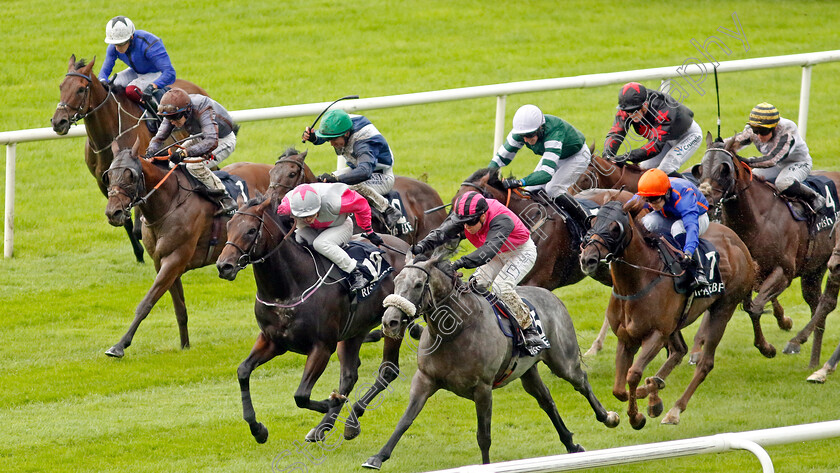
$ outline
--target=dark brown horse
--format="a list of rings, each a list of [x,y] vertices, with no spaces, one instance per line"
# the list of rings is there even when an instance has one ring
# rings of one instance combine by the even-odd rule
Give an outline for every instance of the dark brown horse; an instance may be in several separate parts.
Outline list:
[[[568,190],[572,195],[576,194],[587,189],[601,188],[606,189],[622,189],[634,193],[637,191],[638,180],[645,171],[637,165],[628,163],[618,164],[613,161],[598,155],[594,153],[594,149],[591,149],[592,153],[591,161],[586,171],[581,175],[576,183]]]
[[[707,148],[700,167],[696,167],[697,178],[701,180],[700,188],[715,210],[721,213],[722,222],[731,228],[746,242],[750,243],[752,254],[759,267],[757,295],[749,312],[758,316],[767,301],[777,296],[788,287],[794,278],[800,277],[802,296],[811,309],[812,321],[789,342],[784,353],[798,353],[800,344],[806,341],[817,321],[817,308],[822,293],[821,284],[834,243],[829,231],[818,232],[812,236],[807,222],[795,220],[776,189],[760,177],[753,175],[749,168],[733,151],[734,143],[712,142],[711,134],[706,134]],[[812,348],[811,367],[818,367],[822,333],[817,330]],[[776,318],[780,328],[790,330],[792,323],[789,317]],[[827,177],[840,187],[840,172],[821,172]]]
[[[443,203],[439,195],[432,187],[425,183],[408,177],[396,176],[393,190],[399,193],[403,202],[409,222],[414,228],[414,233],[401,235],[400,238],[410,243],[423,238],[432,230],[438,227],[446,217],[446,212],[442,208]],[[315,176],[305,161],[307,152],[300,153],[293,148],[289,148],[279,157],[271,171],[271,189],[268,195],[269,199],[276,203],[289,191],[300,184],[316,182]],[[378,219],[374,219],[373,227],[376,232],[385,234],[389,233],[382,223]],[[426,210],[441,207],[441,209],[425,215]]]
[[[139,140],[139,152],[144,153],[152,136],[143,119],[144,110],[140,105],[126,97],[124,90],[106,89],[98,80],[93,70],[95,59],[86,64],[84,59],[76,61],[75,55],[71,55],[67,71],[60,85],[60,101],[51,120],[53,130],[60,135],[66,135],[71,125],[83,119],[88,139],[85,148],[85,161],[89,170],[95,179],[103,195],[107,196],[107,189],[102,180],[103,173],[110,167],[113,157],[110,145],[117,139],[121,145],[129,146]],[[131,219],[127,219],[123,225],[127,231],[137,262],[143,262],[143,248],[139,241],[139,221],[133,228]],[[189,93],[207,94],[203,89],[187,81],[178,79],[173,85],[184,89]]]
[[[294,395],[297,406],[326,414],[324,418],[306,437],[311,441],[323,440],[325,432],[332,429],[358,376],[360,346],[371,328],[381,325],[384,298],[394,290],[393,272],[387,276],[373,294],[353,307],[346,287],[324,279],[330,271],[327,260],[295,242],[291,234],[292,220],[276,215],[272,201],[254,199],[228,222],[228,241],[216,264],[220,277],[231,280],[248,264],[253,263],[257,292],[254,312],[261,331],[251,353],[241,364],[237,372],[243,399],[243,415],[258,443],[267,441],[268,429],[257,421],[250,396],[250,376],[255,368],[288,351],[307,356],[302,379]],[[354,404],[347,418],[341,420],[345,425],[344,436],[348,439],[354,438],[361,432],[358,417],[362,416],[368,404],[399,375],[399,352],[401,340],[387,338],[384,343],[383,358],[377,379],[363,396]],[[323,401],[311,401],[311,391],[336,349],[341,366],[341,379],[337,394]],[[403,267],[404,256],[388,249],[384,256],[397,272]],[[383,235],[383,240],[392,247],[406,252],[408,245],[395,237]]]
[[[102,178],[108,190],[108,202],[105,213],[112,225],[121,227],[130,216],[130,208],[136,205],[142,210],[144,223],[142,228],[144,245],[155,263],[157,275],[151,287],[136,309],[134,319],[127,332],[118,343],[106,351],[108,356],[123,357],[125,348],[131,345],[136,330],[162,295],[168,290],[171,294],[180,334],[181,348],[189,347],[187,316],[181,277],[188,270],[202,267],[215,262],[223,247],[220,243],[226,236],[224,222],[213,216],[219,208],[213,202],[196,194],[185,175],[174,169],[170,172],[168,161],[163,160],[162,165],[137,157],[139,142],[130,149],[119,149],[115,141],[113,150],[115,158]],[[266,192],[269,182],[269,164],[235,163],[223,169],[229,173],[245,179],[251,192]]]
[[[641,429],[645,424],[645,416],[638,411],[637,400],[650,395],[648,413],[654,418],[664,410],[657,391],[664,387],[664,380],[688,351],[679,331],[708,311],[701,325],[703,352],[697,364],[693,378],[683,394],[661,423],[677,424],[692,395],[714,366],[714,355],[728,322],[739,302],[748,307],[755,277],[754,263],[746,246],[731,229],[713,222],[702,237],[714,244],[719,254],[718,266],[725,289],[724,293],[712,297],[690,298],[676,292],[668,271],[653,243],[655,237],[636,221],[644,202],[637,200],[623,206],[618,202],[610,202],[601,207],[584,244],[580,259],[581,268],[588,273],[596,270],[600,261],[609,257],[614,288],[607,309],[607,317],[617,338],[615,383],[612,392],[620,401],[628,401],[628,415],[633,429]],[[645,368],[666,345],[669,349],[669,357],[654,377],[647,378],[640,388]],[[633,357],[641,349],[635,362]]]
[[[832,229],[835,239],[835,244],[828,262],[827,267],[829,272],[826,287],[820,299],[814,318],[809,324],[814,324],[815,328],[815,340],[820,333],[824,330],[825,320],[828,314],[836,308],[837,304],[838,291],[840,288],[840,239],[837,234],[840,229],[840,221]],[[840,346],[839,344],[828,361],[822,367],[807,378],[807,381],[821,384],[825,382],[827,375],[834,372],[840,360]],[[813,358],[810,362],[814,363]]]

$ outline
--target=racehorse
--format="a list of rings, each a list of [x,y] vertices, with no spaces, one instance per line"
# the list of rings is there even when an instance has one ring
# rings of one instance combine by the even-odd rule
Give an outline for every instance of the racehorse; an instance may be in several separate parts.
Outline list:
[[[387,309],[383,318],[383,330],[388,337],[400,337],[411,320],[423,314],[427,324],[418,347],[417,369],[411,383],[409,403],[393,434],[379,452],[361,466],[378,469],[390,457],[397,443],[418,415],[429,398],[441,388],[475,402],[478,425],[477,437],[483,463],[490,463],[492,391],[520,378],[527,393],[534,397],[550,419],[568,453],[584,451],[582,447],[573,441],[572,434],[563,423],[549,390],[541,379],[537,364],[543,361],[555,375],[568,381],[587,399],[598,421],[611,428],[619,425],[618,413],[606,411],[593,393],[585,372],[581,369],[579,348],[573,324],[565,305],[548,290],[537,287],[518,287],[517,292],[538,310],[543,331],[551,346],[535,356],[526,356],[514,359],[513,344],[500,329],[489,303],[483,297],[469,291],[443,258],[448,255],[446,251],[437,251],[431,260],[408,263],[397,277],[395,293],[386,300]]]
[[[142,232],[147,251],[154,261],[157,274],[151,287],[136,309],[134,319],[127,332],[118,343],[106,351],[107,356],[122,357],[125,349],[130,345],[137,329],[164,292],[170,291],[179,328],[181,348],[189,348],[187,314],[181,277],[188,270],[202,267],[215,262],[223,247],[216,242],[223,241],[226,235],[222,217],[214,217],[217,207],[215,203],[196,194],[184,173],[168,168],[168,162],[164,157],[161,164],[137,157],[139,141],[131,148],[120,149],[116,141],[113,146],[114,160],[102,178],[108,192],[108,202],[105,212],[110,225],[122,226],[129,217],[132,206],[140,206],[144,221]],[[223,169],[229,173],[245,180],[251,192],[268,190],[270,165],[249,163],[235,163]]]
[[[351,303],[347,287],[324,280],[330,271],[327,260],[294,241],[290,219],[277,216],[271,199],[254,199],[238,211],[228,223],[228,241],[216,264],[220,278],[234,280],[239,270],[253,263],[257,292],[254,311],[260,331],[252,351],[239,367],[237,372],[243,400],[243,416],[258,443],[267,441],[268,429],[257,421],[250,396],[250,376],[255,368],[288,351],[305,355],[307,359],[302,380],[294,395],[297,406],[325,413],[323,420],[306,436],[309,441],[323,440],[323,434],[332,428],[358,378],[360,345],[371,328],[380,325],[383,312],[382,301],[393,289],[393,273],[386,276],[371,295],[356,305]],[[399,351],[401,340],[385,339],[378,379],[353,406],[349,418],[341,421],[345,423],[344,437],[354,439],[360,432],[358,417],[362,416],[368,404],[399,375]],[[323,401],[312,401],[310,397],[312,389],[336,350],[341,364],[341,380],[337,394]],[[388,249],[384,256],[397,272],[402,268],[404,257]],[[383,240],[393,247],[405,252],[407,244],[395,237],[383,235]]]
[[[835,235],[835,245],[827,265],[828,271],[828,280],[814,317],[810,323],[813,323],[815,327],[815,340],[820,333],[824,330],[825,320],[828,314],[836,308],[837,304],[838,289],[840,289],[840,238],[837,237],[837,233],[840,228],[840,223],[836,223],[832,230]],[[840,346],[839,344],[829,359],[822,367],[807,378],[807,381],[814,383],[824,383],[828,374],[833,373],[840,361]],[[811,363],[815,362],[812,358]]]
[[[573,195],[585,190],[594,188],[613,189],[622,189],[633,193],[637,192],[638,180],[645,171],[635,164],[628,163],[618,164],[614,161],[605,158],[594,153],[594,147],[590,147],[591,155],[591,161],[586,170],[579,178],[573,186],[569,188],[569,193]]]
[[[406,217],[410,224],[414,226],[414,232],[410,234],[404,234],[398,237],[411,244],[424,237],[432,230],[438,227],[446,217],[446,213],[442,207],[443,203],[439,195],[432,187],[425,183],[414,179],[402,176],[396,176],[393,189],[399,193],[403,204],[406,206]],[[315,176],[305,161],[307,150],[300,154],[295,148],[289,148],[279,157],[271,171],[271,189],[268,195],[269,199],[276,203],[289,191],[298,185],[317,181]],[[390,233],[378,219],[373,219],[373,227],[376,232],[386,234]],[[425,211],[434,208],[441,209],[425,215]]]
[[[613,395],[621,401],[628,401],[628,413],[631,425],[637,431],[645,425],[645,416],[638,411],[637,400],[649,396],[648,415],[656,418],[664,408],[657,392],[665,386],[664,380],[688,351],[680,331],[709,310],[701,325],[703,353],[697,364],[693,378],[683,394],[662,420],[663,424],[677,424],[692,395],[714,366],[714,355],[728,322],[739,302],[748,307],[755,277],[754,263],[746,246],[731,229],[716,223],[710,225],[703,238],[713,243],[719,255],[718,266],[725,289],[723,293],[709,297],[695,298],[676,292],[669,276],[673,276],[668,270],[654,244],[656,237],[636,221],[644,205],[641,199],[624,204],[612,201],[601,207],[585,240],[580,258],[581,268],[588,273],[595,271],[602,260],[608,260],[613,278],[613,291],[607,307],[607,317],[618,340],[616,351],[616,369]],[[670,355],[655,376],[646,379],[643,386],[639,386],[646,367],[666,345]],[[634,356],[640,348],[639,356],[634,362]]]
[[[77,62],[74,54],[70,56],[68,71],[60,85],[60,101],[51,120],[53,130],[60,135],[66,135],[71,125],[84,120],[88,139],[85,148],[85,161],[89,170],[95,179],[102,193],[107,197],[107,189],[101,178],[103,173],[110,167],[113,157],[110,144],[116,140],[128,147],[138,139],[140,143],[139,152],[144,152],[152,136],[144,122],[144,110],[140,105],[126,97],[124,91],[113,88],[106,89],[98,79],[93,71],[95,58],[86,64],[84,58]],[[127,219],[124,225],[131,243],[137,262],[143,262],[143,248],[139,241],[140,235],[139,220],[133,228],[131,219]],[[179,79],[172,86],[183,88],[189,93],[207,94],[203,89],[187,81]]]
[[[783,353],[798,353],[801,344],[806,341],[816,322],[816,310],[822,293],[821,284],[834,243],[830,232],[824,231],[811,235],[808,222],[794,220],[787,203],[779,197],[776,189],[759,176],[754,176],[749,168],[734,151],[735,142],[713,142],[709,132],[706,138],[707,150],[699,167],[695,167],[696,177],[701,180],[700,188],[716,212],[720,212],[723,223],[731,228],[745,241],[750,242],[752,254],[760,269],[758,277],[759,286],[750,313],[759,316],[765,303],[785,290],[794,278],[800,277],[802,294],[811,311],[812,321],[787,343]],[[815,369],[818,365],[823,332],[817,331],[814,336],[810,366]],[[776,318],[779,327],[788,331],[793,323],[789,317]],[[831,179],[840,188],[840,172],[821,172],[820,174]]]

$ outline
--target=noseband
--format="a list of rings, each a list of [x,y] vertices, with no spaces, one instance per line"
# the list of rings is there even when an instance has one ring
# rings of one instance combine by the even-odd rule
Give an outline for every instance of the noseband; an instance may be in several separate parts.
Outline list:
[[[283,163],[290,163],[297,166],[300,176],[303,176],[304,172],[304,163],[293,159],[289,157],[282,157],[276,161],[275,165]],[[269,189],[284,188],[290,190],[296,186],[290,186],[278,183],[269,183]]]
[[[265,219],[257,214],[237,210],[234,214],[242,214],[257,219],[260,223],[256,235],[246,251],[230,239],[224,244],[232,246],[242,254],[237,261],[236,266],[238,270],[244,269],[250,264],[256,264],[264,262],[272,255],[279,250],[281,246],[279,242],[270,252],[255,260],[252,259],[254,251],[262,236],[263,228],[266,228],[266,233],[272,237],[276,237],[268,228],[265,224]],[[292,232],[286,234],[287,238]]]

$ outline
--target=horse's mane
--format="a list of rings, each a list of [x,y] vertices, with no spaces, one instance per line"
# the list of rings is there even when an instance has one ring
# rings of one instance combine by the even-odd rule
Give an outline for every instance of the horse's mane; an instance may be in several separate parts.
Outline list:
[[[82,58],[81,58],[75,63],[74,68],[77,70],[82,68],[86,66],[88,64],[87,63],[86,59]]]
[[[278,157],[278,161],[280,159],[298,155],[300,154],[293,145],[289,147]]]
[[[659,238],[658,234],[650,231],[642,224],[639,218],[640,213],[645,210],[646,206],[644,200],[637,198],[627,202],[623,207],[623,210],[628,213],[635,224],[635,226],[640,235],[649,247],[656,248],[656,242]]]
[[[501,180],[501,172],[500,168],[483,168],[476,171],[464,181],[467,182],[476,182],[487,176],[487,185],[493,188],[503,191],[505,190]],[[510,177],[514,177],[512,174]]]

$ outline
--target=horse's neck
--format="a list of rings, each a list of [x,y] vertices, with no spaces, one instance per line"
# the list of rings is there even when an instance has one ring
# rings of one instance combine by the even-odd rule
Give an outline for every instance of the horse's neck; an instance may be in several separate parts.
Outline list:
[[[278,300],[287,300],[301,295],[305,289],[309,288],[317,281],[317,277],[306,276],[306,268],[312,268],[314,264],[312,257],[302,246],[290,241],[281,242],[281,240],[273,241],[269,240],[265,242],[266,248],[265,254],[274,250],[279,245],[283,246],[276,251],[264,262],[254,264],[254,274],[258,289],[262,295]]]
[[[639,267],[662,271],[663,267],[658,251],[647,245],[638,228],[633,228],[633,234],[627,247],[623,250],[621,259],[626,262]],[[658,275],[653,272],[631,266],[618,261],[611,263],[613,269],[612,273],[616,288],[632,289],[642,287]],[[637,225],[632,221],[630,225]]]
[[[93,113],[89,113],[85,118],[85,125],[88,138],[94,150],[102,150],[109,151],[108,146],[123,133],[130,136],[124,139],[124,144],[132,144],[137,133],[147,133],[141,121],[143,110],[124,96],[120,97],[113,93],[113,98],[109,98],[109,92],[100,84],[98,80],[94,80],[91,86],[91,96],[90,111],[102,106]]]
[[[152,192],[155,187],[163,180],[167,172],[146,159],[139,158],[141,163],[143,174],[145,189],[145,194],[148,198],[144,203],[140,204],[141,209],[144,216],[148,222],[154,222],[168,213],[171,206],[178,205],[178,200],[180,188],[177,175],[170,175],[166,180],[156,191]],[[172,174],[178,174],[176,169]]]
[[[471,327],[477,322],[481,322],[485,315],[483,310],[490,304],[485,301],[483,297],[469,292],[460,294],[458,290],[452,291],[452,287],[448,286],[439,292],[450,295],[436,300],[434,305],[427,308],[425,320],[432,340],[451,340],[460,336],[465,329]]]
[[[739,190],[735,198],[729,200],[723,204],[724,220],[730,228],[736,229],[736,233],[740,233],[752,231],[764,226],[765,219],[772,217],[779,218],[783,215],[767,215],[769,209],[773,208],[779,199],[774,195],[772,190],[769,186],[755,180],[749,181],[749,177],[739,176],[735,181],[735,185]]]

